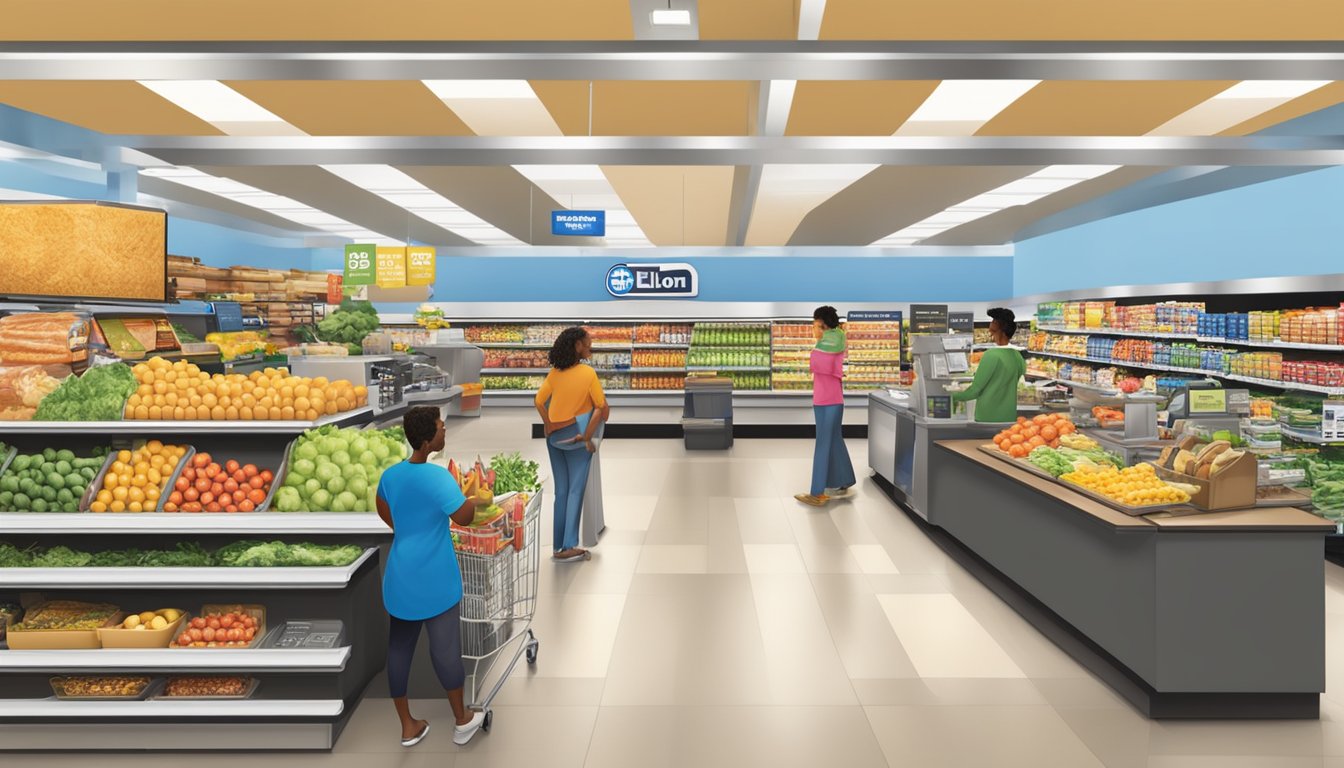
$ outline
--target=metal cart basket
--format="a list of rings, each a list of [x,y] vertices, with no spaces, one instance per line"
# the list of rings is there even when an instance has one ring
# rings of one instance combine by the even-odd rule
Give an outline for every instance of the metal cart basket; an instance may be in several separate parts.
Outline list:
[[[509,511],[511,504],[503,504],[507,512],[498,523],[482,528],[454,530],[458,537],[457,556],[463,583],[461,610],[463,660],[467,667],[466,699],[469,706],[485,712],[484,730],[489,730],[493,717],[490,706],[524,654],[529,664],[536,663],[539,642],[530,626],[536,609],[540,560],[540,515],[543,493],[539,490],[528,497],[521,510]]]

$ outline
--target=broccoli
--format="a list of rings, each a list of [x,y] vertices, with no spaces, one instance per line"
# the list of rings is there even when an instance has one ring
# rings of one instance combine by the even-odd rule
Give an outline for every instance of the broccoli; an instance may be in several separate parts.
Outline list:
[[[370,303],[346,299],[341,304],[339,309],[318,323],[317,328],[317,337],[323,341],[351,345],[359,345],[367,335],[378,329],[380,324],[376,311]]]

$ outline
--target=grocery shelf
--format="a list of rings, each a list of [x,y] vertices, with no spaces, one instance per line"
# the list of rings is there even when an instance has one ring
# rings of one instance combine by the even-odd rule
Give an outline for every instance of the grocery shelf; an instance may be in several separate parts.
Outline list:
[[[53,719],[88,718],[198,718],[210,720],[229,717],[272,718],[280,719],[334,717],[340,715],[345,708],[342,700],[251,699],[233,700],[188,700],[154,699],[143,701],[81,701],[53,699],[0,699],[0,718],[30,718]]]
[[[320,418],[315,421],[288,421],[254,420],[250,421],[150,420],[95,421],[79,422],[27,421],[0,421],[0,435],[70,435],[97,434],[101,435],[186,434],[288,434],[297,435],[307,430],[331,424],[341,426],[358,420],[373,413],[373,406],[367,405],[358,409]]]
[[[162,648],[69,650],[10,650],[0,653],[0,673],[21,672],[39,672],[56,674],[75,673],[169,672],[330,673],[343,671],[352,655],[351,646],[337,648],[301,649],[233,649],[223,648],[201,649]]]
[[[633,347],[643,349],[689,349],[690,344],[662,343],[652,343],[634,342]]]
[[[521,374],[542,374],[550,372],[550,368],[529,368],[514,367],[510,368],[485,368],[481,369],[481,375],[498,375]]]
[[[1193,341],[1202,343],[1219,344],[1274,350],[1278,349],[1301,350],[1344,353],[1344,345],[1332,344],[1318,344],[1255,340],[1236,340],[1217,337],[1200,336],[1196,334],[1149,332],[1112,329],[1070,329],[1040,326],[1038,331],[1074,335],[1118,336]]]
[[[1110,360],[1043,351],[1028,351],[1028,355],[1037,355],[1096,364],[1158,371],[1171,372],[1243,382],[1267,388],[1286,389],[1319,393],[1344,397],[1344,388],[1333,388],[1288,381],[1276,381],[1196,369],[1119,360]]]
[[[634,367],[620,372],[627,373],[637,374],[644,373],[685,373],[687,369],[684,367]]]
[[[354,575],[378,550],[369,547],[354,563],[341,567],[164,567],[0,568],[0,588],[93,589],[206,589],[235,588],[265,590],[295,590],[343,588],[349,584]]]
[[[225,534],[286,535],[390,535],[391,531],[376,514],[357,512],[335,513],[278,513],[268,512],[212,514],[166,513],[0,513],[0,530],[8,534],[31,534],[54,533],[74,535],[79,534],[171,534],[194,535]]]
[[[549,349],[554,345],[547,343],[526,343],[520,342],[516,343],[500,342],[472,342],[468,341],[467,343],[480,348],[487,349]]]
[[[703,372],[760,372],[767,373],[772,370],[769,366],[764,367],[744,366],[735,367],[733,366],[687,366],[686,371]]]
[[[1344,439],[1336,440],[1328,440],[1324,438],[1317,432],[1310,432],[1284,424],[1280,424],[1279,427],[1281,434],[1286,437],[1290,437],[1299,441],[1320,445],[1344,445]]]

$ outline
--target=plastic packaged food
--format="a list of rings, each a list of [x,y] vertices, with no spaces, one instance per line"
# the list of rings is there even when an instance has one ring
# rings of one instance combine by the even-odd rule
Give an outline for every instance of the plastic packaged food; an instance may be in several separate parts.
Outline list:
[[[249,698],[259,685],[258,679],[244,676],[205,675],[207,676],[175,676],[169,677],[163,690],[156,698],[169,698],[182,700],[239,699]]]
[[[114,701],[138,700],[144,697],[148,691],[152,682],[149,676],[71,676],[51,678],[50,683],[53,691],[58,699],[70,699]]]
[[[72,312],[34,312],[13,314],[0,318],[0,365],[9,366],[37,365],[80,366],[87,360],[91,321],[87,314]]]

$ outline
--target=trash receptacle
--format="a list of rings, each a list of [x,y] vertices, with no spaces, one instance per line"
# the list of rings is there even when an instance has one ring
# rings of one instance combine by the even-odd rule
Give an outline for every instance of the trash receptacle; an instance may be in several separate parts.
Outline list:
[[[686,450],[725,450],[733,445],[733,385],[731,379],[715,377],[716,378],[688,379],[686,383],[685,403],[682,422]]]

